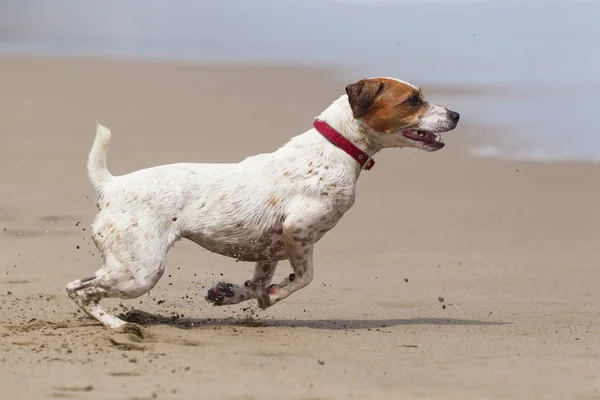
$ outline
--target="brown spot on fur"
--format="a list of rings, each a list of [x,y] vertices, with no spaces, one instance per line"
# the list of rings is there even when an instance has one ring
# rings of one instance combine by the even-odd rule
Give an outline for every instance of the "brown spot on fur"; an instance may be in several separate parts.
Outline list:
[[[271,206],[275,206],[278,202],[278,199],[273,195],[271,195],[267,201],[267,204]]]
[[[110,203],[108,201],[105,205],[105,207],[109,207]]]
[[[351,107],[355,118],[360,118],[375,131],[385,133],[395,132],[400,129],[417,127],[419,118],[427,111],[428,105],[423,98],[420,90],[401,82],[384,78],[373,78],[359,81],[354,84],[348,85],[346,89]],[[415,96],[419,101],[415,104],[409,100]]]

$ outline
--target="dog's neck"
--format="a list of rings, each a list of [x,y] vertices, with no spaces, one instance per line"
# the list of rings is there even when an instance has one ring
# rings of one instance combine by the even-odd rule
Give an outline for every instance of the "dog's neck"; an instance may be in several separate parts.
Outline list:
[[[334,129],[360,149],[369,155],[372,156],[381,150],[384,146],[373,139],[376,135],[369,135],[370,128],[365,125],[361,121],[354,118],[348,99],[347,95],[342,95],[318,116],[318,119],[325,121]]]

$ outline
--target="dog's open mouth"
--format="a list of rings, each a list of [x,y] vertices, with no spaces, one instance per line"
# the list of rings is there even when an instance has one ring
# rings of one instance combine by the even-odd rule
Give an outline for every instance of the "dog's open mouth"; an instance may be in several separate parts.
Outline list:
[[[421,130],[406,130],[402,131],[402,135],[407,138],[416,141],[424,143],[425,145],[439,149],[443,148],[445,145],[442,138],[441,134],[436,134],[429,131]]]

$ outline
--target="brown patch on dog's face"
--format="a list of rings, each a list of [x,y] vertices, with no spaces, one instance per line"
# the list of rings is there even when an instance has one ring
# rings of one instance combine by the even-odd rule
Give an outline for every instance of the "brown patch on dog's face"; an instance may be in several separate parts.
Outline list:
[[[420,89],[406,82],[390,78],[371,78],[361,80],[346,87],[346,91],[350,107],[355,119],[359,119],[364,126],[369,127],[363,133],[365,142],[372,152],[376,152],[383,148],[396,147],[414,147],[429,151],[437,151],[445,146],[440,134],[454,129],[457,125],[460,117],[458,113],[441,106],[429,103],[424,99]]]
[[[375,131],[383,133],[395,133],[403,129],[417,128],[420,119],[428,109],[428,104],[424,99],[419,89],[409,84],[392,79],[384,78],[372,78],[361,80],[346,87],[348,98],[354,117],[361,120]]]

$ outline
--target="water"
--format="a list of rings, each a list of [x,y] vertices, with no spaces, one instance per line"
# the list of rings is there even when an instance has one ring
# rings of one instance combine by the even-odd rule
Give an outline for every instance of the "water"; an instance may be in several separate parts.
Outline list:
[[[595,125],[596,107],[600,105],[600,9],[599,1],[502,1],[443,1],[243,0],[196,1],[190,0],[108,0],[101,2],[86,0],[5,0],[0,5],[0,52],[13,54],[89,55],[241,62],[270,62],[330,65],[351,68],[348,79],[364,76],[396,76],[419,84],[482,85],[491,89],[475,95],[438,99],[460,111],[463,117],[485,124],[505,126],[483,146],[470,148],[469,153],[476,156],[517,158],[537,160],[577,160],[600,161],[600,131]]]

